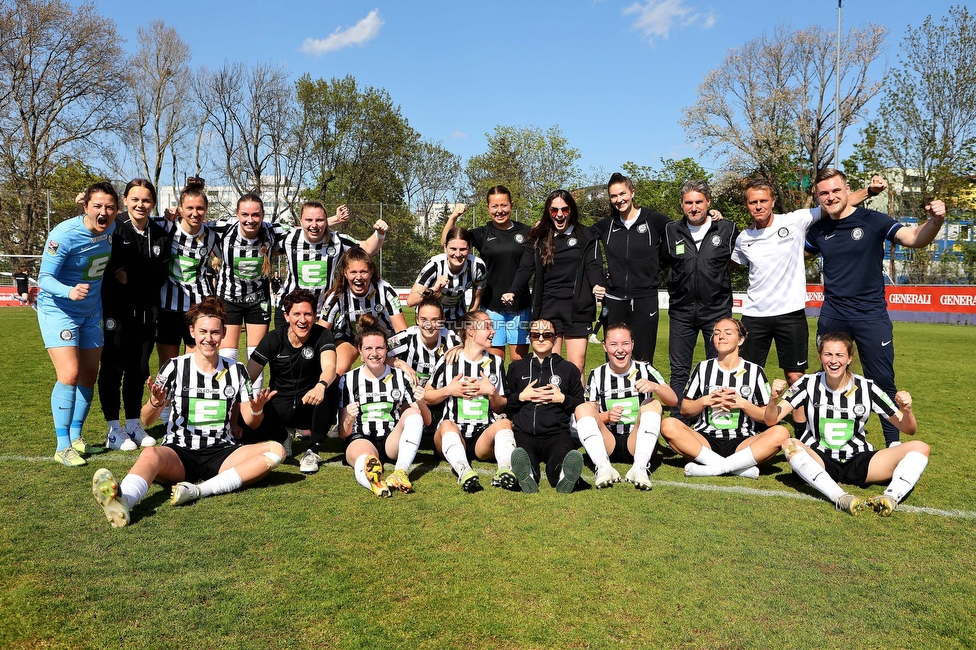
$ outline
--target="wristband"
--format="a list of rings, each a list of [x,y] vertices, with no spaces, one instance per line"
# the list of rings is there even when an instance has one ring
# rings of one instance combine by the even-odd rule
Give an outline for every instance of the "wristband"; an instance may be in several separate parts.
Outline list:
[[[328,388],[329,384],[324,380],[321,379],[316,383],[322,385],[323,387]]]
[[[255,417],[259,416],[263,414],[263,406],[262,409],[256,412],[252,410],[250,411],[252,416],[256,416]]]
[[[386,233],[380,233],[379,231],[375,231],[375,236],[376,234],[377,239],[381,241],[385,239],[386,235]]]
[[[150,395],[149,401],[150,405],[154,408],[161,408],[164,406],[164,402],[159,404],[156,404],[153,400],[152,396]]]

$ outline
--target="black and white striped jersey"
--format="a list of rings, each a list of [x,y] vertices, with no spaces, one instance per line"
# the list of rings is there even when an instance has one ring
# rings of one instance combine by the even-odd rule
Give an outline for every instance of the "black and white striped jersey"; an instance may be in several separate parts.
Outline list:
[[[161,309],[185,312],[192,306],[213,293],[212,288],[207,279],[205,270],[209,264],[211,254],[216,252],[219,237],[204,225],[196,235],[189,234],[176,222],[161,219],[156,221],[164,226],[170,238],[170,261],[167,281],[161,289]]]
[[[764,406],[769,401],[770,391],[768,381],[762,368],[756,364],[742,359],[734,370],[728,371],[721,368],[717,359],[708,359],[697,364],[688,382],[685,392],[685,399],[696,400],[722,387],[734,388],[741,397],[759,406]],[[698,432],[720,439],[729,439],[752,436],[755,432],[755,422],[739,409],[734,409],[730,412],[717,412],[707,406],[696,418],[691,427]]]
[[[449,284],[441,290],[441,303],[444,309],[444,319],[453,320],[460,318],[467,310],[467,305],[465,301],[465,292],[469,289],[484,289],[487,273],[487,268],[483,260],[472,255],[468,255],[466,262],[457,274],[451,271],[447,255],[442,253],[431,258],[418,275],[416,283],[429,288],[433,286],[440,275],[448,276]]]
[[[452,330],[445,328],[441,328],[435,346],[431,349],[427,347],[423,341],[420,326],[414,325],[389,338],[388,344],[389,350],[388,356],[393,356],[403,361],[417,373],[419,381],[423,384],[427,382],[437,361],[442,357],[447,350],[461,344],[459,336]]]
[[[269,222],[262,223],[258,238],[250,239],[244,237],[241,232],[238,219],[235,217],[222,220],[208,227],[220,236],[217,254],[221,261],[217,274],[216,295],[225,301],[250,304],[269,300],[269,279],[263,272],[265,257],[269,259],[276,251],[277,228]]]
[[[481,379],[483,372],[495,387],[499,395],[506,396],[504,362],[500,357],[486,351],[481,358],[474,361],[468,359],[463,353],[459,354],[452,364],[442,357],[434,367],[430,380],[430,388],[441,389],[447,386],[459,375],[470,378]],[[489,400],[485,395],[474,398],[467,398],[448,396],[443,402],[444,406],[442,421],[447,420],[457,424],[462,435],[466,438],[471,438],[479,428],[493,423],[498,417],[491,408]]]
[[[402,410],[414,402],[413,389],[406,374],[402,371],[388,366],[380,378],[374,379],[369,376],[364,366],[360,366],[341,376],[339,387],[341,409],[354,402],[359,404],[359,413],[356,418],[353,433],[359,433],[372,438],[382,438],[390,434],[398,421]]]
[[[609,411],[619,405],[624,409],[621,418],[617,423],[607,422],[606,425],[610,432],[616,435],[628,435],[636,422],[640,412],[640,405],[653,394],[641,393],[636,389],[635,383],[642,378],[660,384],[667,384],[662,375],[651,365],[642,361],[632,361],[629,369],[624,374],[615,374],[608,363],[591,370],[587,382],[587,401],[598,403],[600,412]]]
[[[358,298],[349,288],[342,294],[327,293],[322,309],[321,318],[324,322],[331,323],[335,339],[351,340],[355,335],[355,324],[359,317],[367,312],[374,315],[390,333],[395,331],[390,317],[402,313],[399,295],[386,281],[381,280],[378,284],[373,283],[366,295]]]
[[[231,430],[231,418],[236,404],[249,403],[252,388],[244,365],[220,357],[216,371],[204,374],[197,366],[191,353],[174,358],[166,363],[156,377],[155,384],[167,388],[167,398],[172,406],[170,420],[165,423],[166,429],[164,444],[172,444],[186,449],[197,450],[219,445],[237,445]]]
[[[283,297],[298,288],[308,289],[314,293],[316,298],[315,310],[320,310],[325,292],[334,282],[339,259],[348,249],[358,246],[359,242],[352,237],[332,231],[317,244],[308,242],[303,229],[299,228],[286,233],[280,240],[280,250],[286,257],[288,273],[277,295]]]
[[[788,389],[783,398],[795,408],[804,406],[807,419],[806,428],[802,435],[801,442],[826,454],[835,460],[843,462],[862,452],[874,450],[865,436],[864,427],[873,410],[885,419],[895,414],[898,410],[891,400],[873,381],[855,374],[847,385],[836,392],[828,388],[822,371],[814,374],[805,375]]]

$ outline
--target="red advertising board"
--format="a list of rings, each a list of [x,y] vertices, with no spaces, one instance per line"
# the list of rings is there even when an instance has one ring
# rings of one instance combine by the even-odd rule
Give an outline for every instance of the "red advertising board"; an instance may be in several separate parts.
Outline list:
[[[935,322],[964,322],[972,324],[976,321],[976,286],[940,285],[887,285],[886,290],[887,308],[894,320],[911,320]],[[807,308],[819,312],[823,302],[823,285],[807,285]],[[907,318],[898,318],[900,311],[905,317],[910,313],[916,316]]]

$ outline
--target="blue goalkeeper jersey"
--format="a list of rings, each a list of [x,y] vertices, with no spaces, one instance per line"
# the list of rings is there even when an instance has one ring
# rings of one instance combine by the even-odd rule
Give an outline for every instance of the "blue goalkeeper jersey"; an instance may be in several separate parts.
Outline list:
[[[111,252],[112,235],[115,229],[114,222],[105,233],[95,235],[85,227],[83,215],[59,223],[50,233],[44,249],[38,280],[40,291],[38,299],[38,308],[55,307],[72,317],[85,317],[100,313],[101,305],[101,283]],[[69,291],[78,284],[89,284],[89,290],[85,299],[76,302],[69,298]]]

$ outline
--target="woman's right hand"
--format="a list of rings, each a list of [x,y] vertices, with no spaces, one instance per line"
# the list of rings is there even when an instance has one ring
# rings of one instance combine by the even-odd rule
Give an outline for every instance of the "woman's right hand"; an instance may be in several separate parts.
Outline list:
[[[501,295],[501,300],[503,304],[510,305],[514,304],[514,293],[506,293]]]
[[[78,284],[71,288],[68,295],[69,299],[73,301],[80,301],[85,299],[89,292],[90,285],[86,283]]]

